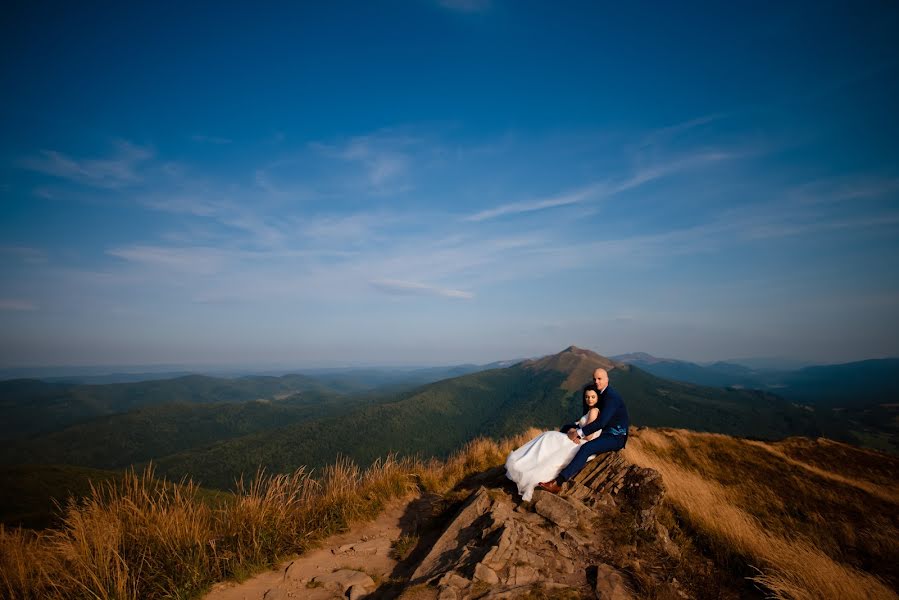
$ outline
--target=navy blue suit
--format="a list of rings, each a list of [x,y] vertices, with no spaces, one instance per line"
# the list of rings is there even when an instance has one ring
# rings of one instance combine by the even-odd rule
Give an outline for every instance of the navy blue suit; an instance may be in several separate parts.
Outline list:
[[[607,386],[605,390],[601,393],[599,406],[600,412],[599,418],[581,429],[585,437],[602,429],[600,436],[594,440],[581,444],[579,451],[572,460],[562,471],[557,479],[560,483],[572,479],[586,464],[587,460],[591,455],[620,450],[626,445],[629,422],[629,416],[622,398],[611,386]]]

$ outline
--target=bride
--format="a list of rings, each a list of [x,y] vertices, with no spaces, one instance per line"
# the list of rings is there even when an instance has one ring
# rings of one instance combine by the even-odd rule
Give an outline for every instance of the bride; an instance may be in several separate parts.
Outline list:
[[[524,501],[530,501],[535,487],[542,481],[550,481],[556,478],[561,470],[569,463],[579,449],[579,443],[589,441],[600,435],[600,430],[578,442],[573,442],[565,432],[547,431],[510,453],[505,465],[508,478],[517,484],[519,493]],[[584,388],[582,398],[585,414],[577,423],[577,427],[582,427],[599,417],[597,389],[590,384]]]

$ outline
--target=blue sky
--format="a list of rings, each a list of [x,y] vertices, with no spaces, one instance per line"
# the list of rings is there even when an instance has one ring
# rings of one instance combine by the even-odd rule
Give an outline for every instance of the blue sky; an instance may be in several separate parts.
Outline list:
[[[0,23],[0,85],[0,365],[174,364],[315,366],[477,363],[550,353],[575,343],[608,355],[636,350],[693,360],[772,355],[826,363],[899,355],[899,10],[895,3],[579,3],[409,0],[194,7],[19,3]]]

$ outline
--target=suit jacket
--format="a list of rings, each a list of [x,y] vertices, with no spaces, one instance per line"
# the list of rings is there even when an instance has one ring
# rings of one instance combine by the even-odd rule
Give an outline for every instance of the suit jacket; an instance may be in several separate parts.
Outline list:
[[[601,438],[610,435],[627,435],[629,424],[629,416],[621,396],[611,386],[607,386],[605,390],[601,393],[599,402],[600,414],[599,418],[582,428],[583,435],[587,436],[602,429]]]

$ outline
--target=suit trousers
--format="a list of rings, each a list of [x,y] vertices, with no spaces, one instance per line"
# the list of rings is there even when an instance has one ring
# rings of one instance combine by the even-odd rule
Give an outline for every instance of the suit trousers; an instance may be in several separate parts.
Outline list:
[[[575,477],[586,464],[587,460],[590,456],[619,450],[625,447],[627,439],[626,435],[617,436],[611,435],[603,435],[591,441],[582,444],[579,450],[572,460],[561,472],[558,479],[562,481],[567,481]]]

